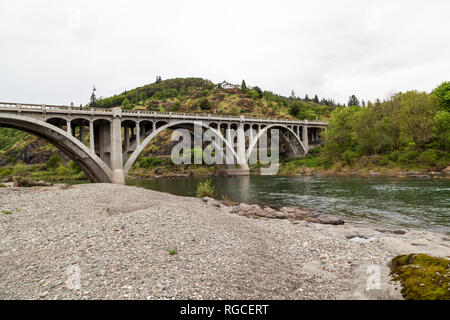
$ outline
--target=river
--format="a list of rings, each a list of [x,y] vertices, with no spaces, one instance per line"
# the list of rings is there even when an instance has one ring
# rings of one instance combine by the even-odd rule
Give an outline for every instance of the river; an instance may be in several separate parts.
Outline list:
[[[321,212],[338,216],[353,223],[362,225],[381,226],[389,228],[412,228],[450,234],[450,179],[435,179],[372,177],[363,179],[359,177],[299,176],[292,177],[270,176],[251,176],[249,177],[212,177],[216,195],[218,199],[223,195],[236,202],[244,202],[250,204],[268,205],[273,207],[292,206],[307,207]],[[197,183],[206,179],[201,177],[188,177],[172,179],[165,178],[141,180],[127,180],[127,184],[184,196],[195,196]]]

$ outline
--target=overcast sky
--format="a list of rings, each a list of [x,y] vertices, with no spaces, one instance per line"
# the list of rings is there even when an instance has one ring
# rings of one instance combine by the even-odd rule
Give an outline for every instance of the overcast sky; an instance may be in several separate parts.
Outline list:
[[[2,0],[0,6],[0,101],[55,104],[88,103],[93,84],[97,87],[97,95],[106,97],[135,87],[154,82],[157,75],[161,75],[163,79],[194,76],[209,79],[216,83],[225,80],[239,85],[244,78],[248,85],[256,85],[279,94],[289,95],[293,89],[298,97],[306,95],[333,98],[338,102],[347,102],[351,93],[364,100],[384,99],[390,92],[414,89],[428,92],[443,81],[450,80],[450,0],[367,1],[282,1],[215,0],[163,1],[51,1],[29,0],[10,1]]]

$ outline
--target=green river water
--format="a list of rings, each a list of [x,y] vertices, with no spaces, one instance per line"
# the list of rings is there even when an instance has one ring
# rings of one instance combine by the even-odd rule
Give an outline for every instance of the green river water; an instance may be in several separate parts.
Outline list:
[[[307,177],[299,176],[292,177],[270,176],[250,176],[248,177],[213,177],[216,196],[219,200],[222,194],[236,202],[244,202],[250,204],[268,205],[273,207],[292,206],[298,206],[307,207],[323,213],[336,215],[356,224],[378,226],[389,228],[412,228],[450,234],[450,179],[435,179],[372,177],[364,179],[357,177],[340,177],[318,176]],[[185,196],[195,196],[197,183],[206,179],[201,177],[188,177],[172,179],[164,178],[141,180],[127,180],[127,185],[134,185],[154,190]]]

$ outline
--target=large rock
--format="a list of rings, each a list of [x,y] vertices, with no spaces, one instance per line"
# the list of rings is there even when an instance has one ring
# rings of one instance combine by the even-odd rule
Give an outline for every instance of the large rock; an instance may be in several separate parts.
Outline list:
[[[45,186],[51,186],[54,184],[46,182],[42,181],[36,181],[22,177],[13,177],[13,186],[16,187],[26,187]]]
[[[218,201],[212,198],[208,197],[204,197],[201,199],[207,203],[207,204],[217,207],[222,207],[222,204]]]
[[[313,217],[308,218],[307,221],[315,223],[325,224],[336,225],[343,225],[345,222],[342,220],[336,217],[328,216],[321,216],[313,218]]]

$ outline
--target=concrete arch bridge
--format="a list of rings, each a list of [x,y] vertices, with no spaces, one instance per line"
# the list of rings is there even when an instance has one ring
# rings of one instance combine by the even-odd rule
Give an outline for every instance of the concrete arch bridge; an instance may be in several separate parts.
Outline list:
[[[126,175],[139,155],[154,138],[165,129],[186,129],[193,133],[195,125],[199,125],[203,130],[210,129],[233,157],[233,165],[224,165],[220,170],[229,175],[249,175],[248,163],[250,155],[263,136],[269,134],[272,128],[279,129],[280,141],[280,151],[286,153],[291,157],[302,157],[312,148],[320,144],[320,132],[326,130],[328,123],[316,121],[262,118],[255,118],[205,114],[121,110],[120,108],[104,109],[17,103],[8,103],[0,102],[0,127],[7,127],[25,131],[45,139],[61,150],[70,158],[75,160],[91,181],[124,184]],[[225,132],[235,132],[234,137]]]

